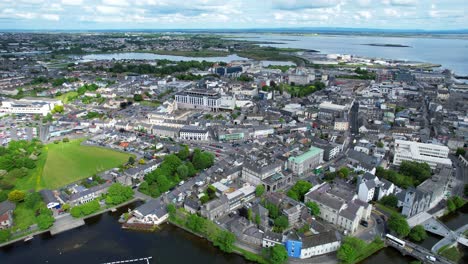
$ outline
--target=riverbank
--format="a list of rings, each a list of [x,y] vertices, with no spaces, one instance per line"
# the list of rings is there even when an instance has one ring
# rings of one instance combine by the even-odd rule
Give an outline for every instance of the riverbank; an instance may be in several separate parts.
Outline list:
[[[62,228],[58,228],[58,230],[54,230],[56,223],[48,229],[44,230],[40,230],[36,232],[25,233],[20,236],[22,237],[14,238],[12,239],[0,244],[0,248],[22,241],[26,238],[30,236],[34,237],[37,236],[48,233],[52,236],[68,231],[78,228],[85,225],[85,220],[90,219],[96,216],[112,211],[139,201],[145,201],[138,197],[134,197],[134,198],[123,203],[112,207],[107,208],[103,208],[103,209],[93,214],[76,219],[74,220],[83,220],[78,224],[73,224],[69,225],[65,224]],[[62,218],[67,217],[72,215],[65,215],[67,216],[62,216]]]

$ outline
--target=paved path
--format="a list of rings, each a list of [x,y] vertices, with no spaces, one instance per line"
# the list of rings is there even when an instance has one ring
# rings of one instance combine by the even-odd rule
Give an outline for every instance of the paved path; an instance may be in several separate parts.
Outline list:
[[[466,224],[455,231],[451,231],[450,235],[446,236],[433,246],[431,250],[434,253],[438,253],[439,249],[446,245],[450,245],[458,243],[457,242],[462,244],[466,246],[468,246],[468,240],[464,236],[464,231],[465,233],[467,229],[468,231],[468,224]]]
[[[69,214],[62,217],[58,218],[50,230],[51,235],[55,235],[59,233],[67,231],[84,225],[86,224],[82,218],[74,218],[70,215]]]

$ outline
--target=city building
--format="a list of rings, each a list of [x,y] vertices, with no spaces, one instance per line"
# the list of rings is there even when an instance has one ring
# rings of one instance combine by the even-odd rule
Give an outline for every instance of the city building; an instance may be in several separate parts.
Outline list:
[[[209,135],[209,130],[203,127],[193,126],[183,126],[179,131],[179,137],[181,140],[194,141],[208,141]]]
[[[299,175],[309,172],[313,170],[319,166],[323,161],[324,150],[316,147],[311,147],[309,150],[297,156],[293,156],[288,159],[288,167],[294,174]]]
[[[341,244],[341,236],[337,231],[331,230],[330,231],[322,232],[321,233],[308,236],[302,236],[302,247],[300,257],[302,259],[310,258],[316,256],[326,254],[337,251]]]
[[[11,99],[3,100],[0,108],[0,112],[18,114],[39,114],[45,116],[53,110],[56,105],[62,105],[62,101],[54,99],[38,98],[21,98],[23,99],[15,100]]]
[[[421,143],[417,142],[400,140],[395,140],[395,144],[394,151],[395,152],[393,164],[398,166],[404,161],[409,161],[424,162],[428,164],[433,170],[439,165],[447,165],[451,166],[452,164],[451,160],[448,157],[449,151],[450,151],[448,147],[440,145],[432,144]]]
[[[177,107],[177,109],[197,109],[202,110],[217,111],[220,109],[221,101],[221,95],[217,92],[212,90],[196,89],[190,89],[192,90],[187,90],[179,92],[175,95],[175,99]]]

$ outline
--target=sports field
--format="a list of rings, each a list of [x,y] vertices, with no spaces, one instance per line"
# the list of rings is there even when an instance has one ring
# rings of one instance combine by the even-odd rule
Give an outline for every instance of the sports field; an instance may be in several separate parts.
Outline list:
[[[52,189],[89,177],[97,173],[120,166],[126,162],[131,155],[126,153],[119,152],[104,148],[91,146],[83,146],[79,144],[84,140],[73,140],[67,143],[61,142],[57,144],[52,143],[45,146],[45,153],[47,156],[44,163],[39,162],[37,170],[28,181],[32,184],[34,182],[36,190],[47,188]],[[41,172],[40,166],[44,166]]]

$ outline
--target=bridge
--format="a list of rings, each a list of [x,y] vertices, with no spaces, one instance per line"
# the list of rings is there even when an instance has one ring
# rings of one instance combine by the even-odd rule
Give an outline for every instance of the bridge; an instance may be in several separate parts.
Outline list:
[[[438,220],[432,217],[422,222],[422,224],[426,231],[444,237],[440,241],[433,246],[431,250],[434,253],[438,253],[438,250],[444,246],[449,245],[455,245],[457,242],[465,246],[468,246],[468,239],[464,237],[464,233],[468,228],[468,224],[461,227],[455,231],[453,231],[444,224]]]
[[[386,245],[390,246],[398,250],[403,255],[408,255],[413,257],[419,260],[423,263],[426,263],[430,261],[427,258],[427,256],[432,256],[436,258],[436,261],[431,261],[431,263],[444,264],[453,264],[450,261],[440,256],[434,254],[429,250],[423,247],[402,239],[401,240],[405,242],[405,247],[401,247],[392,242],[387,239],[386,241]]]
[[[149,264],[151,259],[152,259],[152,256],[148,256],[150,257],[139,258],[127,260],[124,260],[111,262],[101,263],[104,264],[121,264],[125,263],[142,262]]]
[[[449,245],[454,245],[457,243],[459,243],[463,245],[468,247],[468,239],[464,237],[464,233],[468,230],[468,224],[465,224],[465,225],[461,227],[454,231],[450,230],[450,234],[446,236],[433,246],[431,250],[432,252],[436,253],[444,246]]]

